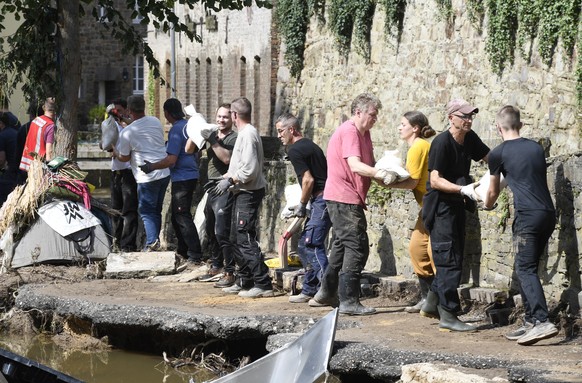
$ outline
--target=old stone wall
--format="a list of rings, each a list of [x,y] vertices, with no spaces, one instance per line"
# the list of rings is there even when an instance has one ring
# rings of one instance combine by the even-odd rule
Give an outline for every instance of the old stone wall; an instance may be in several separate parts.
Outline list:
[[[450,26],[439,16],[435,0],[407,1],[403,32],[400,44],[384,34],[384,13],[381,5],[377,6],[373,21],[371,61],[368,65],[353,51],[346,60],[340,57],[328,30],[314,19],[310,23],[305,52],[305,68],[298,79],[290,78],[286,66],[280,65],[278,76],[278,96],[275,114],[288,110],[302,117],[304,133],[325,149],[335,127],[349,116],[349,106],[354,96],[365,91],[376,94],[384,104],[378,120],[371,132],[377,159],[388,149],[398,149],[404,159],[407,148],[398,138],[397,126],[403,113],[417,109],[425,113],[437,133],[446,129],[445,105],[452,98],[463,97],[478,106],[480,111],[472,127],[491,148],[502,142],[493,126],[495,113],[503,104],[514,104],[522,110],[523,136],[550,142],[548,180],[558,209],[558,223],[550,242],[547,256],[539,266],[546,292],[557,299],[566,287],[580,289],[580,199],[581,177],[574,171],[580,166],[580,116],[577,106],[574,73],[575,60],[570,62],[558,45],[551,68],[541,63],[535,41],[531,62],[527,62],[516,53],[515,63],[499,77],[492,73],[485,50],[487,18],[484,22],[484,33],[479,33],[468,20],[465,1],[453,0],[454,20]],[[468,217],[468,231],[464,283],[501,288],[514,287],[511,227],[513,216],[511,193],[507,192],[502,205],[492,212],[481,211]],[[371,251],[367,269],[408,276],[413,274],[407,252],[408,241],[418,213],[418,207],[410,192],[375,188],[370,192],[368,220]],[[472,169],[475,176],[482,176],[487,166],[475,164]]]

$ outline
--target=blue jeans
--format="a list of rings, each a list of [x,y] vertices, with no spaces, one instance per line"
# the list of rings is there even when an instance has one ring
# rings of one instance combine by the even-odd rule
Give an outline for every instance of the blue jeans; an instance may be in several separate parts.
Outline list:
[[[202,251],[197,229],[195,226],[191,212],[192,206],[193,196],[197,183],[197,179],[180,181],[173,181],[171,188],[171,206],[172,216],[171,220],[178,242],[177,253],[193,261],[202,261]]]
[[[138,183],[138,210],[144,225],[144,227],[146,234],[146,246],[152,244],[158,240],[159,235],[161,228],[161,214],[165,193],[170,180],[170,176],[161,179],[145,183]]]
[[[240,286],[244,288],[249,288],[256,287],[268,290],[272,290],[272,284],[268,268],[264,261],[264,256],[259,246],[257,235],[256,227],[258,223],[258,210],[263,198],[265,194],[265,188],[257,190],[237,192],[234,197],[234,203],[232,224],[231,231],[231,240],[235,245],[232,252],[239,267]]]
[[[231,221],[234,199],[233,193],[225,193],[219,196],[209,193],[205,207],[206,225],[206,230],[208,238],[208,244],[211,254],[212,267],[218,269],[224,267],[224,271],[230,273],[234,273],[235,267],[235,262],[233,254],[233,245],[230,239]]]
[[[465,212],[463,203],[442,200],[437,203],[433,226],[430,232],[430,240],[434,262],[436,269],[436,275],[431,288],[439,296],[439,305],[444,309],[450,312],[456,313],[461,309],[458,288],[461,280],[464,248],[465,240]]]
[[[328,259],[326,254],[325,243],[331,224],[325,201],[321,195],[311,199],[311,213],[309,218],[306,223],[298,244],[298,252],[305,271],[304,281],[302,287],[302,294],[310,296],[314,296],[319,288],[322,277],[325,272],[328,265]]]
[[[544,323],[548,318],[548,310],[544,292],[538,274],[538,267],[540,258],[555,227],[556,220],[555,212],[551,211],[534,210],[532,211],[517,211],[513,226],[513,237],[515,256],[515,269],[520,285],[520,290],[525,310],[525,320],[534,324],[536,319]]]
[[[367,221],[364,212],[363,206],[336,202],[331,201],[327,201],[327,207],[333,228],[334,235],[330,253],[328,269],[325,273],[332,273],[336,276],[339,272],[356,274],[359,276],[364,268],[369,255],[369,241],[367,233]]]

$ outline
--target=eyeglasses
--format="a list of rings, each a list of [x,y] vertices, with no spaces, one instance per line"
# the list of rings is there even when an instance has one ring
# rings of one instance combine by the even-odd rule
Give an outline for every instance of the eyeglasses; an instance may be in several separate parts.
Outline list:
[[[467,114],[459,113],[461,114],[452,114],[455,116],[460,118],[464,120],[473,120],[475,117],[475,113]]]

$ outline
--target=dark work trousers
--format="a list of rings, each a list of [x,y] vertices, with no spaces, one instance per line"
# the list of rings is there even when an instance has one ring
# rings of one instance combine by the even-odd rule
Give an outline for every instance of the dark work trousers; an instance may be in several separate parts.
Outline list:
[[[234,199],[233,216],[231,230],[231,241],[234,245],[233,250],[235,260],[239,267],[240,287],[246,288],[257,287],[263,289],[272,290],[272,284],[267,265],[264,262],[264,256],[259,246],[257,235],[256,227],[258,223],[258,213],[259,207],[265,194],[265,188],[251,191],[240,191],[234,195]]]
[[[0,208],[6,200],[8,196],[15,188],[17,184],[16,179],[17,178],[16,174],[12,175],[5,174],[0,176]]]
[[[137,250],[137,246],[136,242],[138,227],[138,208],[137,185],[131,169],[123,169],[125,170],[112,171],[111,182],[110,187],[112,208],[121,211],[121,217],[111,217],[114,240],[121,251],[129,252]]]
[[[219,196],[209,193],[207,199],[205,208],[206,226],[206,231],[208,239],[208,244],[211,254],[212,268],[218,269],[224,267],[224,271],[230,273],[234,273],[235,267],[235,262],[233,252],[233,245],[230,240],[231,219],[234,201],[234,195],[231,193],[225,193]]]
[[[302,294],[310,296],[314,296],[320,287],[320,282],[327,268],[328,260],[326,252],[325,243],[331,224],[325,201],[322,195],[320,195],[311,199],[311,211],[310,216],[306,223],[298,244],[298,253],[305,271],[304,280],[302,286]]]
[[[453,313],[457,313],[461,309],[460,301],[457,289],[461,280],[463,257],[465,238],[465,212],[463,203],[455,201],[447,201],[439,200],[436,209],[434,225],[430,233],[430,239],[434,262],[436,269],[436,275],[431,288],[439,297],[439,305],[446,310]]]
[[[359,276],[364,268],[369,256],[369,241],[367,233],[367,223],[363,206],[330,201],[326,201],[327,207],[333,228],[334,233],[333,240],[330,251],[329,264],[326,273],[352,273]]]
[[[538,267],[540,258],[555,227],[556,219],[554,211],[534,210],[528,211],[517,211],[513,226],[513,241],[515,256],[515,268],[516,274],[520,283],[520,290],[525,309],[525,320],[534,324],[536,319],[544,323],[548,318],[548,309],[543,289],[538,276]]]
[[[197,179],[172,182],[171,191],[171,206],[172,216],[171,220],[178,243],[177,253],[190,260],[195,261],[201,261],[202,257],[202,250],[197,230],[194,223],[191,211],[192,207],[193,195],[197,183]]]

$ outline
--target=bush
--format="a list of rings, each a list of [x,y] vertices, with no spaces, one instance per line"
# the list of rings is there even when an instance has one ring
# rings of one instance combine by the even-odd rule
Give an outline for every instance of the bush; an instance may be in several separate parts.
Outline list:
[[[88,115],[90,123],[94,123],[99,124],[105,119],[106,110],[106,106],[102,105],[95,105],[89,110]]]

